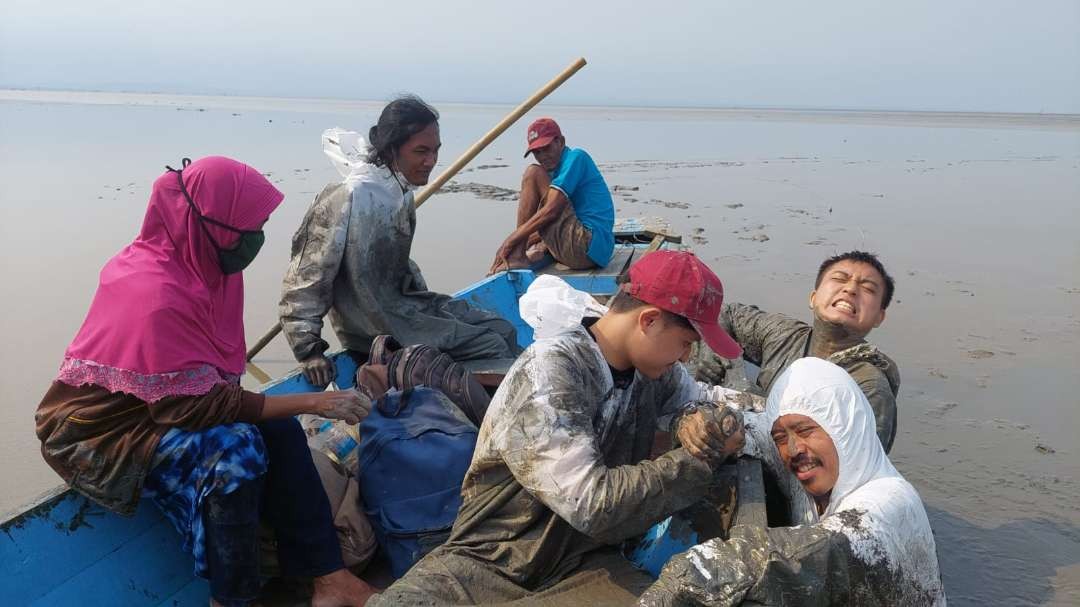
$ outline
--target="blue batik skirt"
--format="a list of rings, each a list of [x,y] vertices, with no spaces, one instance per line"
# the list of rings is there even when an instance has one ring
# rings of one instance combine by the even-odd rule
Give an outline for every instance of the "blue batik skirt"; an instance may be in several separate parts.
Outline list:
[[[173,428],[162,437],[154,454],[151,469],[145,481],[142,495],[153,501],[182,536],[184,550],[192,552],[195,562],[195,573],[204,578],[208,577],[205,549],[205,530],[202,517],[202,501],[210,494],[229,494],[243,483],[258,478],[267,471],[266,449],[261,434],[254,425],[245,423],[232,423],[194,432]]]

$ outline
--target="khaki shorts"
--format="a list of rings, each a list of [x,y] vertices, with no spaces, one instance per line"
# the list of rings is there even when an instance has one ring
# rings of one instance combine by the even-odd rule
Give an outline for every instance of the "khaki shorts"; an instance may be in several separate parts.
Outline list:
[[[572,204],[568,201],[561,215],[553,222],[540,230],[541,239],[552,255],[557,261],[575,270],[581,270],[597,267],[596,263],[588,257],[587,253],[592,239],[592,232],[583,225],[577,217]]]

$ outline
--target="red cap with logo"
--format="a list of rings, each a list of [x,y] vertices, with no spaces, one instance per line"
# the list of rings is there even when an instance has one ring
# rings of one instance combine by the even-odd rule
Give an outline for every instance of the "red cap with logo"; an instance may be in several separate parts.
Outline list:
[[[526,157],[531,153],[536,150],[544,147],[551,143],[555,138],[562,136],[560,128],[553,119],[544,117],[536,120],[530,124],[527,130],[527,150],[524,155]]]
[[[721,281],[712,270],[692,253],[684,251],[655,251],[644,256],[629,268],[629,281],[621,287],[635,298],[689,320],[706,344],[717,354],[725,358],[735,358],[741,355],[743,349],[718,324],[723,302],[723,289]]]

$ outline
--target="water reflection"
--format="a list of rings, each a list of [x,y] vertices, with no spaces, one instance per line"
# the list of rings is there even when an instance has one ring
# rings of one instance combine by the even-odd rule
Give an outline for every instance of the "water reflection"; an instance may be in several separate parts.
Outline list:
[[[1011,521],[992,528],[976,525],[942,510],[928,506],[927,511],[934,532],[943,580],[950,605],[1042,605],[1052,601],[1076,604],[1075,600],[1080,598],[1080,586],[1075,583],[1055,589],[1056,568],[1080,564],[1080,529],[1070,524],[1041,519]]]

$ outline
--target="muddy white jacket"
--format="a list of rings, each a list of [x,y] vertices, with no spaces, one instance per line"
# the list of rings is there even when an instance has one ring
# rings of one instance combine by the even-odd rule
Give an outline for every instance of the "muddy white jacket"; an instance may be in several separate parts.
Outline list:
[[[842,368],[821,359],[805,358],[794,362],[773,385],[764,415],[748,414],[747,454],[758,456],[777,474],[792,503],[794,514],[804,524],[779,528],[734,527],[728,540],[712,539],[673,558],[663,569],[659,580],[641,599],[642,606],[695,605],[722,606],[746,604],[791,605],[945,605],[946,597],[941,583],[933,535],[921,500],[915,489],[892,466],[875,433],[874,415],[862,391]],[[839,457],[840,471],[825,512],[819,516],[811,498],[782,464],[769,434],[774,420],[792,412],[810,417],[831,436]]]
[[[401,175],[366,161],[367,146],[357,133],[332,128],[323,134],[324,151],[344,179],[329,185],[314,199],[292,241],[291,261],[284,279],[279,312],[283,330],[298,361],[323,352],[330,346],[321,334],[324,315],[328,315],[343,347],[366,354],[375,336],[390,334],[404,345],[423,343],[437,347],[457,360],[511,357],[518,351],[513,326],[498,316],[442,294],[429,291],[417,265],[409,258],[416,222],[412,185]]]

